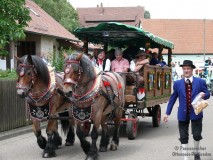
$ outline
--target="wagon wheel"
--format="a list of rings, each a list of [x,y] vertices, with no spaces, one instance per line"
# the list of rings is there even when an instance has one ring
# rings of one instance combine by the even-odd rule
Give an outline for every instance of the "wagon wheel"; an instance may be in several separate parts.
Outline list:
[[[129,140],[134,140],[136,138],[137,134],[138,124],[137,113],[133,112],[130,112],[129,116],[128,114],[128,118],[132,118],[136,120],[131,121],[127,121],[126,128],[126,132]]]
[[[161,109],[160,105],[156,105],[153,107],[152,114],[152,119],[153,127],[159,127],[160,126],[161,118]]]
[[[84,132],[85,136],[88,136],[90,132],[91,124],[90,122],[84,122]]]

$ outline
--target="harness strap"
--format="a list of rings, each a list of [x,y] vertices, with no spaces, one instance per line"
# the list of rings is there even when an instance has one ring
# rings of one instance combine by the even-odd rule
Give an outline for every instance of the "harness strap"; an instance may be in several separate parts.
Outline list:
[[[105,76],[102,80],[108,82],[108,84],[106,85],[104,85],[106,89],[108,95],[108,99],[110,100],[112,107],[113,111],[115,108],[114,101],[115,95],[112,89],[112,87],[109,81],[109,78],[108,80]]]
[[[120,101],[121,95],[120,97],[121,92],[120,94],[121,91],[120,90],[122,87],[118,77],[114,72],[105,72],[105,76],[106,75],[110,77],[115,81],[115,80],[109,73],[113,74],[116,79],[118,83],[117,88],[118,93],[117,96]]]

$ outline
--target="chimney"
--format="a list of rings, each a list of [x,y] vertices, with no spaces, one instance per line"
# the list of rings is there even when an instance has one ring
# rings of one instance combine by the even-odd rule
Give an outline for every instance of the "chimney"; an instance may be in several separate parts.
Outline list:
[[[103,15],[104,13],[103,3],[101,3],[100,6],[100,14]]]

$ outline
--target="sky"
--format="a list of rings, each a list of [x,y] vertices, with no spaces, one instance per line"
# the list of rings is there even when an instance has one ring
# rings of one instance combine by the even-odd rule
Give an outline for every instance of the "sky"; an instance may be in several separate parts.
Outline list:
[[[150,12],[152,20],[153,19],[213,19],[213,0],[69,0],[72,6],[75,8],[96,7],[102,3],[104,7],[118,7],[137,6],[143,6],[146,10]]]

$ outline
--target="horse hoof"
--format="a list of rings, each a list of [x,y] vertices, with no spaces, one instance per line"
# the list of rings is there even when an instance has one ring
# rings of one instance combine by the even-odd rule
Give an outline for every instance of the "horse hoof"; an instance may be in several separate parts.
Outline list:
[[[43,153],[43,156],[41,157],[46,158],[56,157],[56,153],[54,152],[49,153],[51,152],[47,153]]]
[[[111,143],[110,150],[115,151],[117,150],[117,145],[112,145]]]
[[[99,150],[99,152],[107,152],[107,147],[100,147]]]
[[[67,142],[66,141],[65,146],[73,146],[74,144],[74,142]]]
[[[85,160],[98,160],[98,157],[96,155],[95,157],[91,156],[87,156]]]

